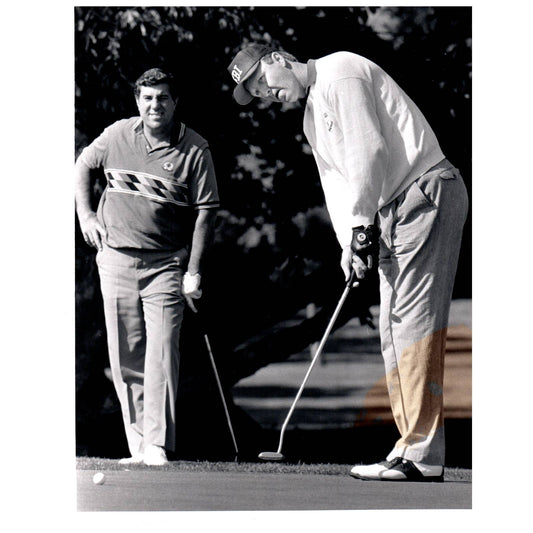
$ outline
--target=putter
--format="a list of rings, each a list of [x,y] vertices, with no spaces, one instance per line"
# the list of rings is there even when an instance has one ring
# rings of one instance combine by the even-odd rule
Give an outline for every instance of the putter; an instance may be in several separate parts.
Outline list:
[[[229,430],[231,434],[232,439],[235,452],[235,461],[237,461],[239,452],[230,416],[225,397],[219,376],[213,354],[207,333],[204,332],[203,334],[209,355],[214,374],[224,409]]]
[[[280,436],[278,448],[276,452],[269,452],[267,451],[259,453],[258,458],[266,461],[281,461],[285,458],[281,451],[282,450],[284,434],[295,407],[302,393],[307,381],[316,362],[319,358],[329,335],[346,299],[351,288],[355,280],[355,273],[353,270],[349,280],[347,283],[335,310],[331,318],[324,334],[301,385],[282,426]]]

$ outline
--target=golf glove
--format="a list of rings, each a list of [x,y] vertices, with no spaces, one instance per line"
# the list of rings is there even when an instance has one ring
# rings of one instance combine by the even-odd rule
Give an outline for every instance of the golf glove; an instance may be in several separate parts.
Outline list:
[[[198,299],[202,296],[202,290],[200,289],[201,279],[201,275],[198,273],[193,275],[188,272],[186,272],[183,277],[182,292],[190,307],[196,312],[193,300]]]
[[[353,254],[361,259],[367,270],[371,270],[377,263],[379,251],[379,229],[374,225],[370,225],[368,226],[358,226],[352,229],[352,239],[350,247]]]

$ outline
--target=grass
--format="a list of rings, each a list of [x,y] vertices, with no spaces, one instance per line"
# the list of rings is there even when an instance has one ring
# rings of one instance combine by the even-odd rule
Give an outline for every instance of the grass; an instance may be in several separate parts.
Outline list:
[[[244,472],[276,474],[297,474],[346,476],[353,465],[337,464],[318,464],[271,462],[221,462],[199,461],[170,461],[167,465],[160,467],[150,467],[143,465],[130,465],[126,467],[118,464],[117,460],[92,457],[78,457],[76,461],[77,470],[153,470],[177,472],[181,471],[194,472]],[[455,468],[445,468],[445,481],[472,481],[472,474],[471,470]]]

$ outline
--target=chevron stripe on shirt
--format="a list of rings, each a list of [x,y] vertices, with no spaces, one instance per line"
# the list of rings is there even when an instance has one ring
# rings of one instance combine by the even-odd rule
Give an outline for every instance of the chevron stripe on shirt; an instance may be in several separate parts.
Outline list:
[[[190,241],[194,216],[193,211],[219,208],[219,199],[213,163],[207,141],[193,130],[180,123],[179,130],[174,129],[169,142],[153,148],[148,147],[140,117],[132,117],[115,122],[108,127],[78,156],[89,169],[102,168],[106,176],[107,185],[101,197],[98,208],[98,219],[106,229],[107,243],[112,248],[158,250],[176,250],[188,245]]]
[[[108,180],[109,192],[131,194],[141,196],[158,201],[171,203],[180,206],[189,206],[188,195],[188,186],[185,184],[179,184],[174,181],[145,173],[119,169],[106,169],[105,173]]]

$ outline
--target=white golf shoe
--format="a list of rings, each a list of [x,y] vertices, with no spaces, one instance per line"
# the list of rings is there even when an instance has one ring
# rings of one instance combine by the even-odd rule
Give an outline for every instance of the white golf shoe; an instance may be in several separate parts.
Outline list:
[[[164,448],[160,446],[150,445],[145,448],[144,457],[144,464],[150,466],[160,466],[167,465],[168,461]]]
[[[356,465],[350,470],[350,475],[356,478],[366,480],[405,481],[442,482],[444,469],[442,465],[427,465],[402,458],[397,457],[392,460],[369,465]]]
[[[123,458],[119,460],[119,464],[128,466],[126,465],[142,464],[144,459],[144,455],[139,453],[127,458]]]

